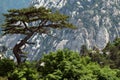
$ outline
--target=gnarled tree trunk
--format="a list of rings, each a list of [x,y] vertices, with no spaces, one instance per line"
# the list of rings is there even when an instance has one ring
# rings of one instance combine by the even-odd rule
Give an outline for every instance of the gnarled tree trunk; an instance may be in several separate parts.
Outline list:
[[[21,62],[21,58],[20,54],[22,54],[23,53],[21,49],[22,46],[26,44],[24,43],[27,43],[27,39],[28,41],[34,33],[31,33],[27,35],[24,39],[19,42],[21,43],[16,44],[13,49],[13,53],[15,56],[17,60],[18,66]]]

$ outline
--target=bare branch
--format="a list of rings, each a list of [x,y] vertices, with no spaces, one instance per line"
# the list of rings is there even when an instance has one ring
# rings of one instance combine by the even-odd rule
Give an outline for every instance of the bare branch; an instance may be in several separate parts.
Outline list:
[[[64,27],[60,25],[62,24],[49,24],[42,27],[47,27],[56,28],[60,28]]]
[[[31,32],[34,32],[30,29],[29,29],[24,21],[22,21],[25,27],[25,29]]]
[[[36,43],[32,42],[26,42],[26,44],[30,44],[34,45]]]

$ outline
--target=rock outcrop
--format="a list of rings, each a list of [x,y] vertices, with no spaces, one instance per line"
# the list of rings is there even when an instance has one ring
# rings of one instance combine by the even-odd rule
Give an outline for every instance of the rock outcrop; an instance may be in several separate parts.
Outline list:
[[[29,56],[31,56],[31,59],[36,59],[41,56],[42,53],[56,50],[57,49],[61,49],[68,48],[72,50],[79,51],[80,51],[81,44],[82,45],[87,45],[89,49],[90,47],[91,49],[94,45],[95,46],[100,49],[103,49],[109,41],[111,41],[117,37],[119,37],[120,35],[120,0],[33,0],[32,3],[35,7],[45,6],[46,8],[50,8],[53,10],[58,10],[62,13],[67,15],[70,16],[69,21],[71,22],[79,28],[75,30],[66,29],[62,30],[55,30],[51,31],[51,33],[52,37],[44,34],[43,35],[39,35],[39,34],[33,36],[30,40],[35,43],[36,44],[32,46],[28,46],[27,44],[27,51],[31,53]]]

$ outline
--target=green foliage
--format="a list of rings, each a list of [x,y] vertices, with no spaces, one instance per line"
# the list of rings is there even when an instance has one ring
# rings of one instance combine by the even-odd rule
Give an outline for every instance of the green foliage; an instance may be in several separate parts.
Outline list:
[[[4,79],[8,78],[8,80],[38,80],[38,73],[35,67],[35,64],[33,63],[27,62],[25,63],[20,65],[19,67],[15,65],[16,64],[12,61],[7,59],[4,59],[0,60],[0,75],[2,79]],[[2,78],[2,77],[6,77],[7,78]]]
[[[113,42],[110,43],[109,41],[105,48],[101,51],[95,47],[94,46],[93,50],[88,50],[84,44],[81,48],[80,55],[83,56],[89,56],[90,57],[92,62],[96,62],[102,66],[102,67],[107,65],[108,66],[109,66],[114,69],[120,69],[120,38],[116,38]]]
[[[112,43],[108,43],[104,50],[103,51],[105,54],[108,53],[110,54],[106,55],[107,60],[111,68],[119,68],[120,70],[120,38],[116,38]]]
[[[63,79],[61,78],[66,78],[70,79],[75,78],[77,79],[78,74],[77,76],[76,73],[79,73],[78,70],[80,68],[78,62],[79,64],[80,59],[79,54],[71,51],[66,50],[62,51],[60,50],[56,52],[52,52],[49,54],[44,55],[44,56],[40,61],[42,62],[38,64],[41,64],[43,61],[45,64],[43,68],[43,66],[39,66],[38,69],[38,71],[40,71],[43,78],[48,79],[46,78],[50,78],[53,79],[57,77],[58,78]],[[56,78],[55,80],[57,80]]]
[[[29,33],[29,31],[31,31],[36,32],[40,30],[38,29],[42,29],[37,27],[43,27],[47,28],[45,27],[56,28],[75,28],[75,26],[74,26],[70,23],[69,23],[67,19],[68,19],[68,16],[61,14],[57,11],[55,12],[53,12],[49,9],[47,9],[44,7],[37,8],[33,7],[28,7],[30,8],[16,9],[12,9],[7,11],[9,12],[3,15],[6,17],[5,21],[3,25],[3,28],[4,34],[23,34],[25,35]],[[34,22],[37,21],[39,25],[31,26],[30,26],[25,23],[30,23]],[[20,22],[25,26],[27,27],[22,27],[24,26],[17,23]],[[49,23],[51,24],[47,25],[49,21]],[[40,31],[43,33],[41,30]]]
[[[15,65],[13,61],[5,59],[0,60],[0,76],[5,77],[5,79],[8,78],[8,80],[119,80],[120,78],[120,70],[118,69],[112,69],[108,66],[102,66],[98,64],[98,62],[93,61],[90,57],[86,55],[87,56],[80,56],[79,53],[68,50],[59,50],[55,52],[51,52],[48,54],[44,54],[44,55],[40,60],[40,61],[36,63],[37,62],[31,61],[33,62],[27,62],[23,63],[18,66]]]
[[[8,74],[14,71],[15,67],[15,65],[13,61],[8,59],[1,59],[0,62],[0,76],[4,77],[7,76],[8,76]]]
[[[11,73],[10,74],[8,77],[10,78],[8,79],[15,80],[38,80],[38,72],[37,72],[35,67],[34,66],[36,65],[29,62],[26,63],[22,64],[18,67]]]
[[[52,52],[49,54],[45,54],[38,64],[38,72],[39,70],[41,77],[39,78],[46,80],[119,80],[118,73],[119,73],[119,69],[118,71],[111,69],[108,67],[103,67],[103,68],[97,63],[91,61],[90,57],[86,56],[82,56],[80,57],[78,53],[72,51],[66,50],[59,50],[56,52]],[[41,66],[42,63],[43,63],[45,64]]]

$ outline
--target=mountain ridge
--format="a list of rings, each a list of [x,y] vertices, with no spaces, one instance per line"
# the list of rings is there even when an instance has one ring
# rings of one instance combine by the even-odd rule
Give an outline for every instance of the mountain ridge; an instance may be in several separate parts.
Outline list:
[[[80,47],[83,45],[87,45],[88,48],[96,47],[100,49],[101,50],[105,47],[108,42],[114,40],[115,38],[120,36],[120,21],[119,17],[120,13],[120,4],[119,0],[79,0],[53,0],[33,0],[32,3],[35,7],[38,7],[43,6],[47,8],[51,8],[53,10],[58,10],[62,13],[67,15],[71,17],[70,18],[69,21],[71,22],[79,28],[76,30],[70,30],[66,29],[59,31],[61,30],[55,30],[51,31],[51,35],[55,36],[54,37],[48,36],[44,34],[40,35],[38,34],[33,36],[30,40],[31,42],[35,42],[36,44],[32,46],[27,45],[27,47],[26,51],[32,53],[28,55],[31,56],[31,59],[36,59],[42,55],[43,52],[48,53],[49,51],[53,51],[58,49],[62,49],[66,48],[77,51],[80,51]],[[15,45],[13,44],[9,44],[14,42],[14,39],[17,43],[17,39],[18,41],[20,37],[14,37],[9,40],[9,43],[5,43],[5,45],[10,46],[10,47]],[[5,39],[2,40],[5,41],[8,37]]]

